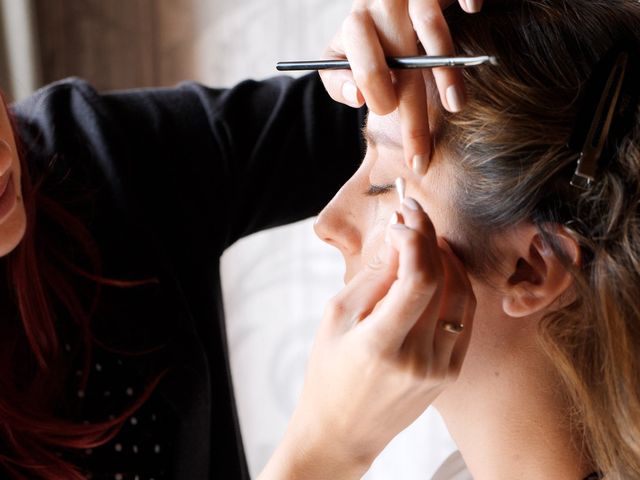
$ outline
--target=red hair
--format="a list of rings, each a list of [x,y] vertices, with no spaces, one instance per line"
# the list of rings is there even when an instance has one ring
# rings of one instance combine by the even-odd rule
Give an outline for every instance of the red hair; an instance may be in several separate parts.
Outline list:
[[[95,342],[91,332],[91,317],[99,301],[101,285],[128,287],[158,281],[153,279],[134,282],[102,278],[99,250],[86,227],[60,204],[43,193],[40,188],[45,175],[34,182],[20,140],[16,139],[22,172],[21,185],[27,225],[22,242],[5,257],[8,286],[20,319],[0,318],[0,328],[9,332],[0,336],[0,445],[0,469],[19,479],[59,479],[72,480],[85,478],[78,467],[61,457],[57,452],[93,448],[110,441],[118,432],[127,418],[144,403],[161,378],[157,377],[128,409],[115,418],[92,424],[80,423],[56,417],[52,411],[56,401],[64,399],[64,387],[69,380],[60,367],[60,342],[52,302],[61,305],[79,332],[85,367],[90,363],[92,346]],[[83,268],[70,261],[63,249],[57,247],[39,222],[43,217],[63,226],[72,242],[79,247],[89,263],[89,269]],[[85,306],[71,281],[73,277],[89,281],[93,288],[90,304]],[[86,385],[89,369],[84,367],[79,389]]]

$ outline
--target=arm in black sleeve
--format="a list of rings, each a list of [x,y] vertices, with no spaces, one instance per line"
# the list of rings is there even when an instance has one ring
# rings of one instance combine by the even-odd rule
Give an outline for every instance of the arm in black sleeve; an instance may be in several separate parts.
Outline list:
[[[344,182],[353,174],[362,156],[360,129],[363,122],[363,112],[346,107],[331,100],[319,80],[317,73],[297,80],[280,77],[264,83],[246,82],[227,92],[220,98],[218,106],[206,110],[211,123],[219,122],[228,141],[229,151],[225,157],[231,178],[224,203],[235,218],[231,220],[231,241],[264,228],[287,223],[317,214]],[[201,96],[204,106],[208,98]]]
[[[28,139],[38,138],[41,150],[54,154],[62,154],[68,161],[96,163],[117,202],[132,210],[177,248],[204,247],[219,254],[238,238],[262,229],[298,220],[316,214],[355,170],[362,156],[360,132],[365,113],[333,102],[325,92],[317,75],[313,74],[297,79],[277,77],[262,82],[246,81],[231,89],[213,89],[194,83],[186,83],[174,88],[133,90],[98,94],[86,83],[76,79],[57,83],[40,91],[30,99],[14,108],[19,121],[29,132]]]

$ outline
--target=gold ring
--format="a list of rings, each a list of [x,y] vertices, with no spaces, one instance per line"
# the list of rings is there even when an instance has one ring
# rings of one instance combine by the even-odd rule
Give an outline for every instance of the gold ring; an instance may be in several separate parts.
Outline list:
[[[442,329],[448,332],[452,333],[457,334],[463,331],[464,327],[464,325],[460,323],[444,321],[441,324]]]

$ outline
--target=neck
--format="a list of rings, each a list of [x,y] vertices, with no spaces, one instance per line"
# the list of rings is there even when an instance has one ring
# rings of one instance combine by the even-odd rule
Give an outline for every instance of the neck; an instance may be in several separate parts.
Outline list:
[[[553,374],[553,366],[534,349],[530,348],[526,360],[522,362],[522,351],[489,372],[476,371],[472,362],[465,362],[460,379],[437,400],[436,406],[443,416],[451,433],[461,452],[474,480],[496,480],[517,478],[521,480],[555,478],[570,480],[580,480],[593,471],[576,446],[581,441],[570,428],[568,403],[558,392],[562,390]]]

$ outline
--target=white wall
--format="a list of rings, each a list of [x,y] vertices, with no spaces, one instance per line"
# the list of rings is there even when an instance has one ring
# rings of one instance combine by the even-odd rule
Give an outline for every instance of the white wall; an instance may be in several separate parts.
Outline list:
[[[2,34],[0,37],[3,60],[3,66],[7,71],[2,73],[3,82],[8,88],[7,95],[13,100],[19,100],[26,97],[35,90],[39,83],[39,74],[37,58],[37,50],[32,5],[30,0],[0,0],[0,15],[1,23],[0,30]]]

